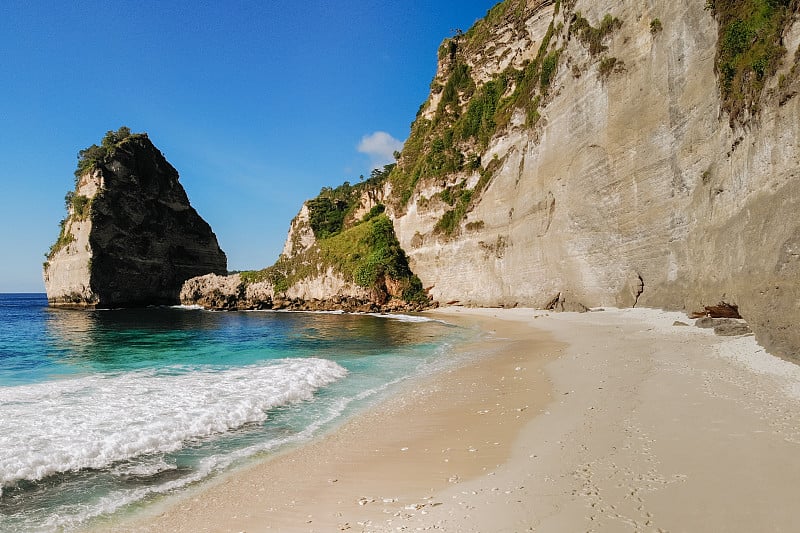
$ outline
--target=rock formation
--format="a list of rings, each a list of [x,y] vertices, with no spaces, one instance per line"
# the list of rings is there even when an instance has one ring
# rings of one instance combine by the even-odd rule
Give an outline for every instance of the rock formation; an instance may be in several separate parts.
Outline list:
[[[195,276],[211,273],[225,274],[227,267],[226,257],[210,227],[191,206],[175,170],[145,134],[130,134],[126,127],[116,132],[108,132],[101,146],[93,146],[81,152],[75,190],[66,196],[68,216],[62,222],[61,234],[51,249],[44,267],[45,286],[50,305],[107,308],[179,303],[179,292],[184,281]]]
[[[343,228],[356,228],[362,214],[378,205],[385,208],[408,265],[435,302],[482,306],[527,306],[579,311],[598,306],[646,306],[699,311],[713,305],[735,306],[767,349],[791,357],[800,352],[800,222],[795,215],[800,196],[800,33],[799,1],[657,0],[643,3],[627,0],[505,0],[468,31],[446,40],[439,49],[437,73],[395,168],[360,192],[356,208],[348,205]],[[295,265],[290,285],[309,287],[302,296],[323,299],[342,289],[326,279],[354,280],[339,259],[326,262],[330,268],[301,270],[300,266],[329,252],[328,235],[309,232],[307,226],[321,204],[306,204],[294,222],[279,265]]]
[[[320,198],[305,203],[291,224],[283,252],[275,265],[259,271],[250,271],[223,276],[207,275],[187,280],[180,294],[181,303],[188,305],[198,305],[213,309],[279,309],[302,310],[340,310],[360,312],[418,311],[432,305],[419,280],[408,267],[408,260],[397,240],[391,221],[383,212],[384,207],[375,196],[375,181],[353,186],[347,184],[334,190],[324,191]]]

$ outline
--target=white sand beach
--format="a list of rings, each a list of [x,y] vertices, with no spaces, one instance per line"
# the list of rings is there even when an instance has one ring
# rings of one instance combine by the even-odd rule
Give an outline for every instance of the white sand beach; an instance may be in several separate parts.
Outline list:
[[[430,312],[440,319],[483,328],[485,339],[460,349],[481,355],[468,364],[408,383],[388,400],[314,442],[227,474],[162,502],[146,515],[122,523],[97,525],[103,531],[184,532],[337,531],[567,532],[584,531],[797,531],[796,503],[800,490],[800,367],[763,352],[751,337],[717,337],[710,330],[672,325],[677,319],[689,323],[684,314],[643,309],[558,314],[531,310],[447,308]]]

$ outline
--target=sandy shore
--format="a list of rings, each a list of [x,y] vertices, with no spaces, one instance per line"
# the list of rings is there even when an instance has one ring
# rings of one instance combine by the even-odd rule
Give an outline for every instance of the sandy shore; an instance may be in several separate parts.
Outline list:
[[[648,310],[612,310],[582,314],[551,314],[523,309],[506,310],[453,308],[435,311],[436,316],[487,331],[485,340],[462,349],[484,355],[470,364],[410,384],[397,395],[316,442],[230,474],[167,501],[148,515],[121,525],[99,524],[102,531],[248,531],[514,531],[797,531],[795,506],[800,490],[800,367],[765,354],[751,338],[721,338],[699,328],[672,325],[676,319],[688,322],[682,314]]]

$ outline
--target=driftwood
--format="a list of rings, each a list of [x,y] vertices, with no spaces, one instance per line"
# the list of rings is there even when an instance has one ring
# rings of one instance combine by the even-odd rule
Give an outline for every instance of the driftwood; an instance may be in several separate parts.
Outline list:
[[[711,317],[712,318],[731,318],[740,319],[743,317],[739,314],[737,305],[729,304],[721,301],[719,304],[712,306],[704,306],[704,310],[691,313],[691,318]]]

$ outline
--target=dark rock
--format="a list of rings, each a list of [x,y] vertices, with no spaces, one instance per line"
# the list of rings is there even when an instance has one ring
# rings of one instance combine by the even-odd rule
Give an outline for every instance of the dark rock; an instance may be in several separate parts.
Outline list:
[[[188,279],[210,273],[226,274],[227,260],[211,228],[190,205],[187,195],[180,183],[178,173],[144,134],[134,134],[117,143],[97,165],[80,176],[75,193],[88,200],[88,213],[79,218],[72,210],[66,223],[77,246],[66,246],[54,253],[45,266],[45,284],[51,305],[89,306],[102,308],[143,306],[157,304],[178,304],[181,286]],[[78,302],[66,295],[83,292]],[[76,261],[81,268],[78,276],[74,276]]]

